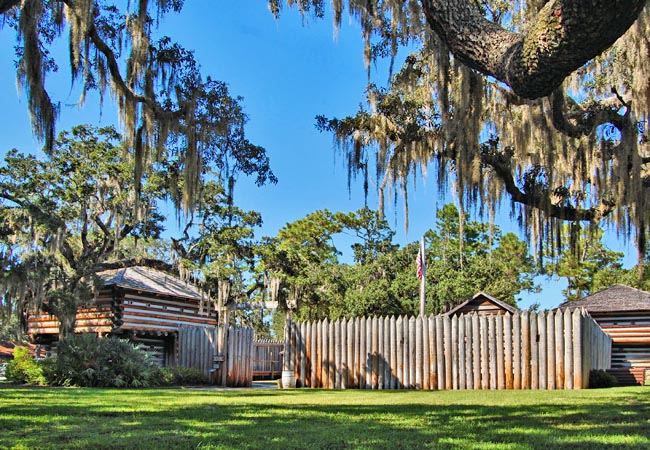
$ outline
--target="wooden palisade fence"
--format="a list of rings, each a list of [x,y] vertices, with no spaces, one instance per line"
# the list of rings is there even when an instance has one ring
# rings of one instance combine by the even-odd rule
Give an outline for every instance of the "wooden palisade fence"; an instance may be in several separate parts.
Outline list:
[[[202,371],[204,375],[214,383],[231,387],[248,386],[252,385],[253,330],[249,328],[231,327],[225,331],[222,327],[188,327],[179,329],[178,336],[178,366],[196,368]]]
[[[578,389],[587,387],[590,369],[608,369],[610,364],[611,340],[583,309],[540,312],[525,312],[513,314],[480,316],[475,313],[459,316],[361,318],[307,323],[289,323],[286,335],[288,340],[285,350],[285,368],[294,372],[297,387],[341,389],[352,388],[373,389]]]

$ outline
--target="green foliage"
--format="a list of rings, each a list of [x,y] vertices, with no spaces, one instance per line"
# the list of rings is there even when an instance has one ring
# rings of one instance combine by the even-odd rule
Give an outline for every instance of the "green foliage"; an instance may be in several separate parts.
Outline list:
[[[139,264],[142,257],[178,264],[185,273],[199,273],[206,291],[212,292],[223,305],[235,301],[245,303],[248,299],[248,278],[254,264],[254,228],[261,224],[260,213],[238,209],[233,202],[233,191],[236,177],[241,173],[258,175],[258,183],[275,180],[263,150],[249,144],[240,132],[225,144],[221,134],[210,135],[215,146],[220,142],[226,147],[206,149],[203,156],[218,172],[201,171],[199,181],[182,238],[166,243],[158,240],[164,218],[157,210],[157,200],[171,197],[178,201],[178,186],[188,182],[182,159],[175,157],[160,163],[133,179],[137,164],[133,151],[126,148],[115,129],[78,126],[60,134],[48,156],[44,160],[12,151],[5,156],[5,166],[0,167],[0,216],[4,224],[0,234],[0,262],[6,269],[0,281],[0,291],[4,300],[0,312],[3,333],[15,332],[18,314],[28,307],[44,310],[55,315],[61,322],[60,336],[64,340],[73,329],[77,306],[89,299],[97,281],[94,273],[104,270],[104,264],[118,259],[128,265]]]
[[[13,341],[21,341],[24,337],[24,331],[21,325],[20,314],[23,309],[22,307],[23,303],[19,298],[12,298],[12,296],[5,296],[0,303],[0,340]]]
[[[158,372],[156,367],[146,352],[130,342],[113,337],[107,338],[99,338],[93,334],[79,334],[59,343],[56,367],[53,380],[54,384],[66,386],[135,388],[152,386],[158,382],[157,376]]]
[[[159,385],[168,386],[187,386],[204,385],[208,383],[208,382],[200,369],[175,366],[170,367],[163,367],[159,369]]]
[[[589,388],[608,388],[618,386],[617,378],[603,370],[599,370],[591,369],[589,376]]]
[[[5,373],[7,380],[13,383],[23,384],[46,385],[46,380],[43,369],[39,363],[33,359],[26,347],[15,347],[13,358],[7,365]]]
[[[306,318],[314,319],[326,313],[328,301],[335,295],[339,287],[337,282],[338,252],[332,240],[334,235],[342,231],[343,227],[334,214],[327,210],[319,210],[284,226],[275,238],[266,238],[259,248],[261,263],[257,270],[266,274],[268,279],[277,279],[277,289],[272,294],[273,300],[277,300],[282,310],[291,309],[299,311]]]
[[[516,295],[523,291],[534,291],[538,289],[533,280],[537,272],[533,259],[529,254],[527,244],[519,239],[512,233],[501,235],[500,229],[495,225],[491,229],[489,224],[463,219],[455,205],[447,204],[437,214],[436,228],[425,234],[428,245],[426,262],[427,266],[427,307],[429,312],[438,313],[470,298],[481,291],[514,305],[517,300]],[[418,249],[413,248],[413,260]]]
[[[610,250],[602,243],[603,231],[598,229],[587,229],[583,230],[565,226],[563,230],[565,245],[557,261],[548,263],[546,269],[549,274],[554,274],[567,279],[569,285],[563,292],[568,301],[575,300],[618,283],[634,285],[638,284],[638,279],[635,283],[634,277],[627,276],[629,271],[623,269],[622,264],[623,253]]]
[[[593,21],[608,32],[594,34],[594,27],[563,27],[568,21],[584,24],[597,13],[591,8],[556,11],[549,2],[464,1],[460,2],[371,2],[366,6],[352,0],[331,2],[336,23],[340,23],[345,6],[360,20],[366,45],[366,62],[391,55],[402,45],[413,44],[414,52],[406,57],[386,88],[370,85],[366,92],[367,105],[362,105],[354,115],[342,118],[317,117],[316,128],[333,134],[336,150],[347,164],[349,179],[362,175],[366,196],[371,180],[375,182],[381,209],[387,192],[401,191],[408,212],[408,191],[426,173],[431,173],[440,190],[455,190],[461,202],[493,215],[504,208],[504,193],[512,200],[510,210],[535,246],[558,244],[561,223],[614,223],[619,233],[627,237],[647,233],[649,192],[646,181],[648,94],[648,62],[629,49],[644,48],[648,43],[647,8],[642,11],[643,1],[636,2],[636,11],[629,2],[621,2],[616,21],[623,27],[616,32],[608,13]],[[549,57],[559,48],[581,47],[608,33],[618,33],[620,38],[594,50],[588,61],[581,59],[545,90],[530,96],[518,90],[515,71],[525,78],[533,72],[514,70],[519,62],[539,70],[555,72],[564,64]],[[301,13],[315,12],[327,2],[299,2],[271,0],[272,10],[279,14],[281,4],[297,5]],[[506,82],[484,65],[483,55],[496,62],[508,59],[511,72]],[[516,45],[510,39],[525,39],[521,59],[508,55]],[[535,49],[542,51],[546,63],[540,64]],[[645,249],[646,239],[638,238],[638,250]],[[469,29],[482,30],[478,36],[465,35]],[[507,41],[503,54],[494,51]],[[624,26],[623,12],[632,13]],[[554,91],[548,103],[540,99]],[[559,87],[560,78],[566,77],[563,87]],[[500,30],[490,40],[490,31]],[[566,56],[578,56],[571,49]],[[618,100],[612,106],[612,92]]]
[[[138,188],[133,177],[134,168],[133,153],[121,146],[119,134],[111,127],[76,126],[70,131],[60,133],[47,157],[42,159],[13,150],[5,154],[4,165],[0,166],[0,218],[4,226],[0,234],[1,260],[5,275],[0,281],[0,294],[14,305],[14,313],[30,307],[43,309],[57,316],[60,321],[62,339],[73,329],[77,305],[89,299],[94,286],[94,273],[116,253],[122,239],[128,236],[137,236],[141,239],[158,237],[163,217],[155,211],[155,203],[162,194],[158,188],[148,183],[148,179],[144,175]]]
[[[620,274],[616,273],[615,283],[623,284],[646,291],[650,291],[650,272],[647,267],[649,260],[647,256],[644,261],[627,270],[623,269]],[[596,281],[600,282],[604,277],[597,273]],[[604,286],[607,287],[614,283]]]
[[[35,135],[46,143],[46,152],[52,151],[58,108],[52,100],[45,84],[46,75],[59,69],[52,49],[61,44],[70,49],[71,84],[79,83],[82,88],[81,105],[90,89],[99,91],[100,101],[112,97],[118,110],[118,118],[124,129],[126,146],[136,154],[132,176],[137,181],[161,161],[173,161],[184,182],[175,184],[169,193],[173,202],[187,211],[193,210],[201,176],[210,165],[219,172],[220,181],[227,183],[241,173],[255,176],[258,185],[275,180],[264,149],[249,142],[244,129],[248,119],[241,105],[241,98],[231,96],[226,83],[204,76],[193,52],[186,49],[170,38],[156,33],[157,26],[167,13],[181,11],[183,0],[156,3],[124,4],[103,0],[98,2],[72,3],[63,8],[59,2],[32,2],[28,5],[3,3],[0,7],[0,29],[13,29],[18,43],[16,47],[16,63],[19,86],[25,89]],[[58,41],[67,37],[67,44]]]
[[[533,280],[536,270],[525,243],[511,233],[501,236],[498,226],[491,229],[488,224],[465,220],[461,225],[458,209],[452,205],[447,205],[439,211],[435,229],[426,232],[427,313],[440,313],[445,309],[471,297],[479,291],[483,291],[515,305],[518,292],[536,289]],[[418,250],[418,243],[412,243],[401,249],[393,249],[383,254],[377,254],[365,263],[346,267],[345,276],[346,285],[345,300],[336,316],[417,314],[419,307],[419,281],[416,276],[415,261]]]
[[[284,330],[286,322],[286,315],[285,311],[275,309],[272,314],[269,326],[270,329],[271,339],[282,340],[284,339]]]
[[[347,214],[340,213],[334,216],[343,226],[347,230],[354,233],[360,241],[352,244],[352,248],[354,256],[354,262],[362,264],[367,264],[376,258],[395,250],[399,247],[391,242],[396,232],[391,230],[386,220],[376,211],[365,207],[355,212]]]
[[[203,289],[210,293],[218,310],[236,303],[239,307],[230,317],[238,323],[262,331],[263,327],[258,312],[252,307],[262,286],[254,272],[257,246],[254,235],[255,229],[262,224],[261,215],[255,211],[246,211],[236,206],[233,202],[234,181],[227,188],[215,179],[217,174],[209,174],[202,178],[196,202],[196,208],[190,216],[181,239],[172,239],[172,247],[182,271],[197,274],[202,283]]]
[[[318,211],[283,228],[277,237],[268,241],[261,256],[261,269],[266,271],[268,278],[277,277],[281,281],[276,294],[283,308],[293,307],[293,320],[314,320],[377,315],[413,315],[419,312],[419,281],[416,275],[415,262],[418,246],[414,243],[402,248],[392,243],[394,233],[377,213],[365,208],[354,213],[347,214]],[[458,209],[452,205],[447,205],[439,211],[435,229],[427,232],[427,313],[440,313],[446,308],[465,300],[482,291],[513,304],[521,291],[538,289],[532,280],[537,271],[526,244],[511,233],[501,236],[499,227],[473,221],[461,221]],[[333,238],[338,233],[354,234],[358,240],[352,244],[355,264],[339,264]]]
[[[419,282],[415,273],[415,245],[411,244],[407,247],[379,255],[363,264],[359,263],[349,266],[345,266],[344,276],[346,291],[341,301],[331,312],[332,318],[347,317],[354,317],[374,315],[391,315],[414,314],[419,310]]]
[[[57,361],[56,357],[47,357],[49,358],[42,359],[38,361],[39,366],[42,368],[43,374],[45,378],[47,385],[52,385],[55,383],[52,381],[56,379]]]

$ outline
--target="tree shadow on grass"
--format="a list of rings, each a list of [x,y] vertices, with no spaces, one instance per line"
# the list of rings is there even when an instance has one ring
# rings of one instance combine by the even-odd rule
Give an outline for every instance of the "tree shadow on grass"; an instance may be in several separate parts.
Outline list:
[[[392,391],[360,393],[321,390],[212,392],[167,390],[149,392],[109,390],[45,390],[14,389],[0,393],[0,447],[22,446],[28,448],[161,449],[165,448],[274,449],[404,449],[427,448],[455,449],[459,448],[512,449],[613,449],[650,448],[650,403],[647,389],[626,390],[620,395],[590,396],[575,402],[567,401],[559,390],[556,395],[546,395],[542,401],[502,402],[503,395],[529,397],[530,391],[488,392],[458,396],[449,393]],[[129,402],[129,395],[139,398]]]

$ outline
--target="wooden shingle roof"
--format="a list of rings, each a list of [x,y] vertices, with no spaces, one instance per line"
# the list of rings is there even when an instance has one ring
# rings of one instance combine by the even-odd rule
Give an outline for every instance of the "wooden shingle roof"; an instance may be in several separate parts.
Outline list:
[[[174,276],[164,272],[143,266],[137,266],[135,267],[124,268],[105,271],[97,274],[102,280],[105,286],[114,286],[161,295],[199,300],[202,298],[201,292],[197,287]]]
[[[622,311],[650,311],[650,293],[638,289],[623,285],[618,284],[580,299],[562,304],[559,308],[568,307],[573,308],[584,307],[590,313],[602,313]]]

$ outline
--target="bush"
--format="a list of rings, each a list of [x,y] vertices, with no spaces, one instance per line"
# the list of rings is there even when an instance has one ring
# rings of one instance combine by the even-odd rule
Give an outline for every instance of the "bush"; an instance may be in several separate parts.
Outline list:
[[[589,377],[589,388],[607,388],[616,386],[618,383],[616,377],[610,374],[603,370],[591,370]]]
[[[60,343],[57,350],[58,355],[53,380],[55,384],[67,386],[100,387],[147,387],[157,384],[157,369],[148,354],[139,347],[127,341],[113,337],[109,338],[99,338],[92,334],[82,334],[69,337],[66,341]]]
[[[31,356],[28,349],[24,347],[15,347],[13,358],[6,366],[5,375],[8,381],[21,384],[25,384],[46,385],[46,380],[42,368]]]
[[[46,384],[50,385],[54,384],[53,380],[55,380],[56,372],[56,368],[57,362],[56,358],[49,357],[44,359],[37,361],[40,367],[42,368],[43,374],[46,380]]]
[[[159,384],[167,386],[177,386],[200,385],[207,384],[208,381],[200,370],[194,368],[190,368],[176,366],[160,368],[160,382]]]

